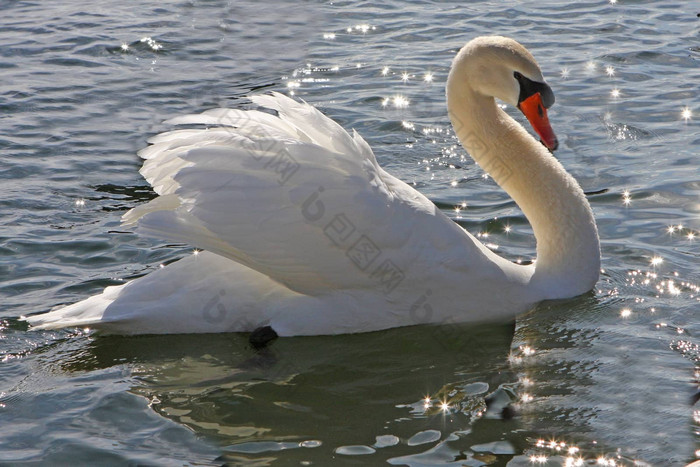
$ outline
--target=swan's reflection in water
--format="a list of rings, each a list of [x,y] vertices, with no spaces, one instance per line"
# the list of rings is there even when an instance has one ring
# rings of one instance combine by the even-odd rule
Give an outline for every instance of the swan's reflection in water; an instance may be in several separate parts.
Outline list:
[[[333,456],[371,453],[375,462],[420,454],[424,462],[463,462],[468,457],[488,455],[462,449],[462,445],[468,446],[508,439],[514,445],[525,444],[520,435],[510,436],[521,423],[516,419],[503,421],[500,416],[486,416],[485,397],[501,386],[514,395],[518,378],[510,371],[508,359],[514,325],[452,326],[421,326],[357,335],[279,339],[261,352],[248,347],[247,336],[236,334],[123,337],[109,336],[92,338],[79,359],[72,359],[66,370],[83,371],[119,365],[129,366],[134,383],[130,391],[146,398],[155,412],[185,426],[221,447],[222,459],[231,462],[260,462],[279,457],[286,461],[328,462]],[[525,445],[508,448],[511,456]],[[459,440],[457,448],[449,444]]]
[[[63,370],[105,377],[114,372],[129,386],[129,392],[145,399],[149,407],[120,397],[130,414],[157,414],[190,430],[208,446],[213,446],[219,461],[230,464],[313,463],[320,466],[341,458],[369,463],[389,462],[399,465],[532,465],[533,459],[561,464],[605,460],[628,466],[639,460],[663,465],[660,455],[679,465],[693,454],[692,410],[688,406],[692,384],[692,362],[676,358],[655,363],[654,356],[661,330],[651,324],[642,334],[639,327],[620,329],[620,305],[615,296],[603,299],[590,296],[567,301],[545,303],[519,319],[514,339],[511,326],[419,326],[358,335],[280,339],[259,353],[248,347],[247,336],[237,334],[83,338],[67,340],[50,351],[52,362]],[[677,443],[672,460],[661,447],[671,435]],[[515,410],[513,418],[502,414],[508,405]],[[665,394],[665,404],[658,404],[658,393]],[[664,372],[658,372],[658,363],[664,364]]]

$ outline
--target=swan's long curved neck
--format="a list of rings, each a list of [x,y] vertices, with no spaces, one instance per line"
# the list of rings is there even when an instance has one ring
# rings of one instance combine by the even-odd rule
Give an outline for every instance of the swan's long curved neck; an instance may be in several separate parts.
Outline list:
[[[570,297],[590,290],[598,279],[600,267],[600,253],[596,224],[590,207],[581,188],[574,178],[568,174],[557,160],[519,124],[498,107],[493,97],[484,95],[470,88],[466,82],[448,78],[447,94],[448,110],[456,133],[465,148],[475,160],[516,202],[532,225],[537,242],[537,259],[530,285],[543,291],[543,298],[549,299]]]

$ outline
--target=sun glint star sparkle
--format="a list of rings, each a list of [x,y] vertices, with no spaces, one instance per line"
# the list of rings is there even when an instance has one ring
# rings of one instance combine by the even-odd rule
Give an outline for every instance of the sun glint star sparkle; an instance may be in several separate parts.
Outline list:
[[[398,109],[400,109],[405,108],[409,106],[409,100],[403,96],[399,95],[398,95],[393,98],[394,107]]]
[[[692,112],[689,107],[684,107],[681,112],[681,116],[686,122],[690,119],[692,118]]]
[[[627,190],[625,190],[622,195],[623,200],[623,204],[628,207],[631,203],[631,193]]]

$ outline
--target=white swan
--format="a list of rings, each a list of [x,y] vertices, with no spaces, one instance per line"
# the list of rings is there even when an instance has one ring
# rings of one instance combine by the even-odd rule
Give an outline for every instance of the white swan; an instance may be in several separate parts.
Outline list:
[[[217,109],[172,120],[173,124],[201,124],[209,128],[177,130],[156,136],[139,155],[146,160],[141,171],[159,197],[126,213],[123,222],[141,231],[206,250],[73,305],[24,318],[38,330],[84,325],[113,333],[192,333],[246,331],[269,325],[280,336],[355,333],[423,323],[479,322],[511,319],[541,300],[573,297],[590,290],[599,278],[599,242],[592,212],[582,190],[549,151],[496,104],[495,97],[522,110],[546,145],[553,149],[557,144],[545,112],[555,99],[532,55],[514,40],[502,37],[480,37],[466,44],[455,57],[447,82],[447,108],[456,133],[469,153],[515,201],[531,223],[537,240],[537,264],[520,266],[498,256],[437,209],[426,197],[380,168],[368,144],[355,132],[352,136],[313,107],[278,94],[252,97],[253,103],[276,111],[278,115],[252,110]]]

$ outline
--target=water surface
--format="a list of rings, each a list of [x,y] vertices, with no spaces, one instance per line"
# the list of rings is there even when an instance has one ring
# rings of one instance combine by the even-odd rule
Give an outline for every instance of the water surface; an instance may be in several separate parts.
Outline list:
[[[557,465],[582,459],[621,464],[682,465],[700,457],[700,412],[688,403],[698,381],[700,186],[698,166],[700,96],[698,13],[683,2],[624,1],[610,2],[410,2],[383,0],[378,2],[278,3],[195,1],[151,5],[104,2],[4,3],[0,37],[0,190],[0,353],[0,462],[276,465],[343,464],[454,465]],[[510,325],[415,327],[362,335],[281,339],[263,353],[248,348],[245,335],[100,337],[78,330],[30,333],[17,317],[79,300],[192,253],[192,247],[141,237],[120,227],[120,215],[155,196],[140,175],[136,151],[172,117],[218,106],[246,108],[246,95],[273,90],[298,95],[367,139],[383,166],[424,193],[457,222],[512,260],[533,260],[535,241],[523,214],[458,145],[451,132],[444,107],[444,84],[453,54],[470,38],[499,33],[518,39],[534,53],[558,99],[549,116],[562,144],[556,155],[587,191],[600,227],[604,271],[595,293],[571,300],[542,304],[517,320],[514,339]],[[484,409],[486,395],[514,400],[517,416],[506,421]]]

